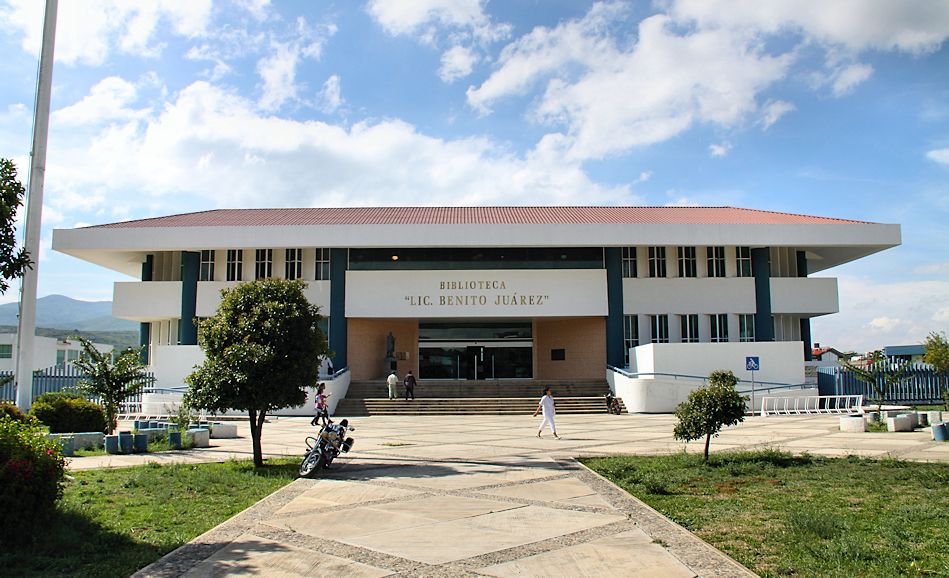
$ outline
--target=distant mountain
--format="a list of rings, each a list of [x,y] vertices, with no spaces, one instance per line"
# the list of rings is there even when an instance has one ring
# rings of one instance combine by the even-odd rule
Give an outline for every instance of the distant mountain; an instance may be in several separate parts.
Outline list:
[[[133,331],[138,329],[139,324],[131,321],[123,320],[112,317],[112,301],[80,301],[61,295],[50,295],[37,299],[37,327],[87,331]],[[0,325],[18,325],[18,303],[0,304]]]

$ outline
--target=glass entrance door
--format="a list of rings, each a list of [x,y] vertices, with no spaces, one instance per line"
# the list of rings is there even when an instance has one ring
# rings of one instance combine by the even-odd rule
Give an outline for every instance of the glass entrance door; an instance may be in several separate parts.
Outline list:
[[[532,378],[532,343],[511,344],[477,344],[473,345],[445,344],[419,345],[419,379],[445,379],[474,380],[524,378]]]

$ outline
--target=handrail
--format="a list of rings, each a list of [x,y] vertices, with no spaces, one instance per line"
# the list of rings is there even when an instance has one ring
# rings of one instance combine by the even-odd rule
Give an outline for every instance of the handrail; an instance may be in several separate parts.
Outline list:
[[[781,382],[753,381],[745,380],[738,378],[738,384],[754,384],[754,389],[755,393],[773,390],[792,389],[802,389],[813,388],[815,385],[805,383],[797,384],[779,383]],[[707,381],[707,376],[697,376],[685,374],[660,373],[650,372],[629,372],[627,370],[608,365],[608,369],[630,378],[639,378],[642,376],[652,376],[671,377],[676,380],[681,379],[701,380],[704,385]],[[746,392],[751,392],[750,388],[743,391]],[[760,385],[770,387],[756,387]]]

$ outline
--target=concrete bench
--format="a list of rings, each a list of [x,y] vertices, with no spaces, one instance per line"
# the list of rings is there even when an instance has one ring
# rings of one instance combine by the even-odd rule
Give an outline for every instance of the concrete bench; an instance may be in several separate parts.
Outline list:
[[[203,448],[210,447],[210,430],[203,428],[188,430],[187,434],[192,438],[193,447],[198,448]]]
[[[48,434],[48,439],[56,439],[65,436],[72,437],[74,441],[74,448],[77,450],[94,449],[103,447],[104,443],[104,433],[98,432],[80,432],[78,433],[70,433]]]
[[[210,438],[224,439],[237,438],[237,424],[230,424],[214,423],[210,425]]]
[[[842,432],[849,432],[853,433],[858,432],[866,432],[867,428],[866,421],[863,416],[843,416],[839,418],[839,430]]]
[[[888,417],[886,420],[888,431],[893,432],[909,432],[913,431],[913,417],[905,414],[893,417]]]

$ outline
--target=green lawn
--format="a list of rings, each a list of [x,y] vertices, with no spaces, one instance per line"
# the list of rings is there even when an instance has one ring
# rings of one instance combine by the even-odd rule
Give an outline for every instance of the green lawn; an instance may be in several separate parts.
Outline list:
[[[854,458],[831,459],[808,456],[797,457],[777,451],[714,454],[706,467],[695,453],[656,457],[627,456],[585,459],[584,463],[762,576],[949,576],[949,465]]]
[[[4,576],[73,576],[96,577],[126,576],[243,510],[296,478],[298,465],[296,460],[271,460],[263,469],[255,470],[249,461],[191,465],[150,465],[128,468],[72,472],[73,480],[67,483],[58,518],[32,546],[19,548],[14,553],[0,553],[0,573]]]

